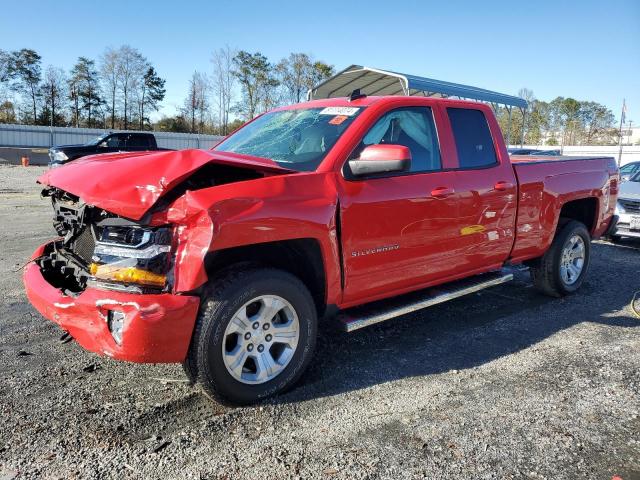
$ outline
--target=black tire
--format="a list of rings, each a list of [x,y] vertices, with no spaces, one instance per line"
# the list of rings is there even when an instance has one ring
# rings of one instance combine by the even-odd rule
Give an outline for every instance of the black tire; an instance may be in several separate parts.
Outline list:
[[[578,221],[570,220],[560,226],[550,247],[544,255],[538,259],[530,266],[530,270],[533,282],[537,290],[547,295],[555,297],[561,297],[573,293],[579,289],[582,284],[587,273],[590,262],[590,246],[591,238],[589,233],[584,224]],[[579,235],[584,242],[585,250],[584,264],[580,273],[577,279],[574,283],[568,284],[562,279],[561,272],[562,251],[565,245],[573,235]]]
[[[309,364],[315,348],[317,329],[317,315],[315,305],[311,295],[306,287],[298,278],[284,271],[268,268],[241,268],[229,271],[211,282],[204,292],[189,352],[184,367],[189,377],[197,378],[206,394],[222,404],[248,405],[285,391],[293,386],[299,379]],[[297,347],[286,367],[273,379],[260,384],[246,384],[234,378],[227,369],[224,363],[222,352],[225,331],[234,314],[244,305],[252,299],[262,295],[277,295],[288,301],[295,311],[300,325]]]

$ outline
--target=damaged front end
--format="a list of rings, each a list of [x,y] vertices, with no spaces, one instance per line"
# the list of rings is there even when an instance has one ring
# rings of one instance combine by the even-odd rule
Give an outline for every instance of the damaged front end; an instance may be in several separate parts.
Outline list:
[[[149,227],[113,214],[84,202],[79,198],[54,187],[49,187],[42,191],[43,196],[51,198],[54,211],[54,226],[60,238],[46,246],[40,257],[35,260],[46,280],[53,286],[70,296],[76,296],[89,287],[135,293],[160,293],[170,290],[173,263],[172,254],[172,227]]]

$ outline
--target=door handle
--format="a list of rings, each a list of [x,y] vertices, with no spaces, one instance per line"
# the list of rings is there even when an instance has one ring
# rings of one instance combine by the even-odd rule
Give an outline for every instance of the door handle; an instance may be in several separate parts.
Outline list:
[[[495,183],[494,188],[495,190],[500,191],[505,191],[510,189],[514,186],[512,183],[504,181],[499,181]]]
[[[445,198],[455,192],[453,188],[445,187],[437,187],[431,191],[431,196],[437,198]]]

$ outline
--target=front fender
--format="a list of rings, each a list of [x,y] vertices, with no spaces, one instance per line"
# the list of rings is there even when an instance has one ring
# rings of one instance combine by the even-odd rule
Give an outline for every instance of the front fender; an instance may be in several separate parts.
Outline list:
[[[337,202],[334,174],[313,172],[263,178],[187,192],[173,203],[164,214],[167,222],[177,225],[177,244],[174,274],[174,291],[179,292],[192,291],[208,281],[204,258],[211,251],[270,242],[307,238],[315,239],[320,246],[326,271],[327,303],[336,303],[341,292],[339,252],[335,221]]]

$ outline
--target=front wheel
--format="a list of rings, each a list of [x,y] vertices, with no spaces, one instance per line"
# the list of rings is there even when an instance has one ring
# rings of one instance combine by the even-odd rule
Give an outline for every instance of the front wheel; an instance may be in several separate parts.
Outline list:
[[[315,347],[317,324],[315,304],[308,290],[302,282],[294,276],[284,271],[272,269],[244,269],[230,272],[212,283],[204,295],[189,354],[185,364],[207,393],[221,403],[250,404],[288,389],[298,380],[310,362]]]
[[[590,236],[584,224],[577,221],[569,221],[560,228],[547,252],[532,265],[530,269],[533,281],[536,288],[547,295],[559,297],[575,292],[582,284],[586,275],[590,261]]]

